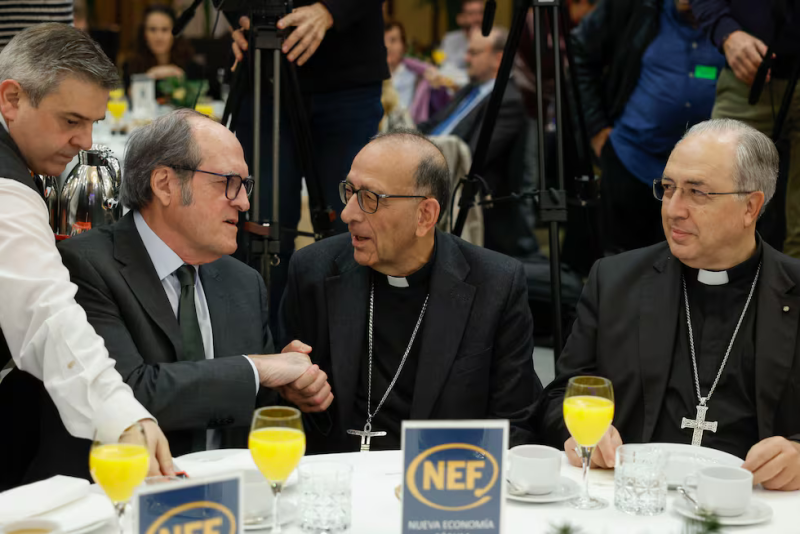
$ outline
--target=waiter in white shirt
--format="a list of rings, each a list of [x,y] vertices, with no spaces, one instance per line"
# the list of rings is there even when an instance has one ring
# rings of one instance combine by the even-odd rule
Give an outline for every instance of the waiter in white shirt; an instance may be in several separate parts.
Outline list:
[[[97,44],[84,33],[64,24],[49,23],[35,26],[16,35],[0,54],[0,113],[3,125],[0,129],[0,369],[10,355],[17,367],[42,380],[70,434],[91,440],[96,430],[102,439],[113,439],[139,421],[147,434],[151,455],[150,474],[174,474],[168,442],[150,414],[140,405],[114,368],[103,342],[87,321],[85,311],[74,301],[75,289],[57,251],[45,202],[32,174],[59,176],[80,150],[91,148],[93,123],[104,118],[110,90],[120,85],[116,69]]]

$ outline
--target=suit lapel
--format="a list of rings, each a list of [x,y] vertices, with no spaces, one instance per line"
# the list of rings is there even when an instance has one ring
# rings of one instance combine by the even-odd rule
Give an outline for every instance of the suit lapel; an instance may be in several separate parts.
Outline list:
[[[358,265],[354,260],[352,248],[347,247],[336,260],[340,274],[327,278],[325,284],[331,359],[333,378],[333,389],[339,407],[341,424],[346,426],[350,424],[356,389],[358,385],[359,371],[367,319],[367,303],[369,296],[369,268]]]
[[[476,288],[464,282],[470,268],[462,254],[451,238],[437,230],[436,234],[437,246],[436,256],[431,276],[429,304],[424,321],[414,393],[410,415],[412,419],[428,419],[431,413],[455,359],[470,315]]]
[[[136,298],[155,324],[165,333],[173,345],[176,357],[181,353],[182,345],[179,325],[165,292],[137,230],[133,218],[133,212],[130,212],[114,226],[114,251],[115,259],[123,265],[120,272]]]
[[[474,136],[479,132],[482,121],[490,99],[490,95],[487,95],[465,116],[459,121],[453,129],[452,134],[465,139],[468,144],[471,144]]]
[[[789,294],[796,284],[788,275],[775,250],[764,242],[762,270],[759,282],[756,335],[755,384],[759,438],[764,439],[773,435],[773,425],[778,405],[791,373],[791,369],[795,351],[798,319],[800,321],[800,296]]]
[[[679,316],[681,263],[666,250],[665,256],[654,264],[654,270],[644,281],[641,294],[639,330],[639,362],[641,371],[644,406],[643,442],[647,442],[651,439],[663,401],[674,353],[674,347]]]
[[[215,264],[210,264],[202,265],[199,270],[200,277],[209,312],[211,322],[213,338],[214,352],[215,357],[226,353],[225,347],[230,348],[231,344],[227,340],[227,334],[229,329],[225,327],[230,317],[229,302],[228,294],[223,287],[221,278]]]

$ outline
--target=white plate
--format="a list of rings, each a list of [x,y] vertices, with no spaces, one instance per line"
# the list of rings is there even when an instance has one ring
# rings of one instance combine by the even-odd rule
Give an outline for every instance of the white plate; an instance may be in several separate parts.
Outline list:
[[[536,495],[528,494],[520,495],[512,494],[512,489],[509,487],[506,488],[506,495],[509,500],[528,503],[550,503],[568,500],[579,495],[580,491],[580,487],[578,483],[566,477],[562,476],[555,490],[548,494]]]
[[[207,451],[200,451],[175,458],[174,462],[178,469],[186,472],[189,477],[198,477],[225,474],[237,471],[256,470],[257,468],[248,449],[218,449]],[[297,483],[298,477],[295,469],[289,477],[283,487],[289,487]]]
[[[283,501],[279,503],[280,510],[279,517],[281,526],[284,526],[289,523],[293,522],[296,518],[298,513],[296,504],[290,501]],[[271,508],[270,511],[262,522],[253,524],[251,523],[244,522],[243,527],[245,531],[272,529],[272,519]]]
[[[741,526],[758,524],[768,521],[772,518],[773,514],[772,508],[763,501],[752,499],[747,509],[742,515],[731,517],[717,517],[720,524],[724,526]],[[702,518],[696,514],[693,505],[689,503],[683,498],[676,498],[674,502],[674,508],[679,514],[692,519],[700,520]]]
[[[745,461],[731,454],[711,448],[693,446],[685,444],[665,443],[652,443],[648,444],[627,444],[626,447],[657,447],[669,454],[666,467],[667,483],[671,490],[683,485],[686,477],[705,467],[717,465],[740,467]]]

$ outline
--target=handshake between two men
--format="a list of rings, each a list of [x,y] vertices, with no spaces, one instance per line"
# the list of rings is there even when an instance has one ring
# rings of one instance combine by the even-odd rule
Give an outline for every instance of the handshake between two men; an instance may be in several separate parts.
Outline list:
[[[309,356],[313,348],[295,339],[283,349],[281,355],[252,355],[248,356],[255,365],[261,385],[276,390],[286,400],[297,406],[300,410],[306,413],[324,412],[331,404],[334,398],[331,387],[327,379],[327,374],[316,365],[311,363]]]

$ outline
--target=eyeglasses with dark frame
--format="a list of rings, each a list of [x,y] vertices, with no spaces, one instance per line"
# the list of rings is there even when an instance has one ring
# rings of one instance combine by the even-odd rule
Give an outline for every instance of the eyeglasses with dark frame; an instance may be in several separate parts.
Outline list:
[[[711,192],[708,192],[698,188],[690,187],[679,187],[670,182],[664,183],[664,179],[655,179],[653,182],[653,193],[655,198],[660,201],[671,199],[675,192],[679,189],[683,189],[686,200],[691,204],[696,205],[705,204],[709,199],[715,196],[736,195],[742,195],[752,193],[756,191]]]
[[[340,200],[346,205],[355,193],[357,197],[358,203],[362,211],[369,214],[373,214],[378,210],[380,199],[399,198],[413,198],[426,199],[429,197],[417,195],[407,196],[409,195],[393,195],[376,193],[366,189],[357,189],[350,183],[346,181],[342,181],[339,185]]]
[[[194,169],[187,167],[172,167],[173,169],[192,172],[197,172],[226,178],[226,187],[225,194],[227,199],[232,200],[236,199],[243,185],[244,185],[246,194],[248,198],[251,196],[254,186],[254,179],[250,176],[243,178],[239,175],[234,173],[226,174],[217,173],[198,169]]]

